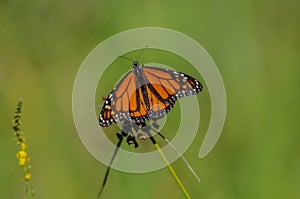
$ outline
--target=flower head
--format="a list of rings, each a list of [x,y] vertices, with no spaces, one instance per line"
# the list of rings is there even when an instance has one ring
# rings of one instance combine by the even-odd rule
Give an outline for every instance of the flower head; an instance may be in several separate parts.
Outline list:
[[[30,182],[31,176],[30,170],[31,166],[29,163],[30,159],[29,155],[27,151],[26,139],[24,134],[21,130],[20,125],[21,127],[21,112],[22,102],[20,99],[17,104],[17,107],[14,116],[12,128],[13,128],[16,143],[19,148],[18,153],[17,151],[16,157],[18,160],[18,164],[23,168],[24,174],[24,181],[26,186],[27,198],[30,199],[33,197],[34,193],[32,189],[32,186]]]

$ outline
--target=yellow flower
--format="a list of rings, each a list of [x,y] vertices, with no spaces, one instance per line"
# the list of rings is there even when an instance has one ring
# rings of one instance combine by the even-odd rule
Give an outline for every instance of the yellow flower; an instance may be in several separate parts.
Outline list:
[[[25,179],[26,181],[30,180],[31,176],[31,173],[26,173],[25,175]]]
[[[27,156],[27,152],[23,150],[21,150],[17,153],[17,157],[18,159],[22,158],[26,158]]]
[[[32,186],[30,182],[31,176],[30,170],[31,166],[29,163],[30,159],[29,155],[26,150],[27,150],[26,140],[25,136],[20,127],[21,125],[21,112],[22,102],[20,99],[17,104],[17,108],[14,115],[13,125],[12,126],[14,133],[16,143],[20,150],[16,153],[16,157],[18,160],[19,165],[23,168],[24,173],[24,177],[23,181],[24,181],[26,187],[27,197],[28,199],[32,199],[34,195],[34,191],[32,190]]]
[[[18,161],[19,159],[19,164],[20,166],[24,166],[26,163],[28,159],[28,155],[26,151],[21,150],[21,151],[18,152],[17,155],[16,154]]]
[[[24,166],[26,163],[26,159],[24,158],[20,158],[19,160],[19,164],[20,166]]]
[[[24,143],[21,144],[21,148],[24,152],[25,151],[27,147],[28,146]]]

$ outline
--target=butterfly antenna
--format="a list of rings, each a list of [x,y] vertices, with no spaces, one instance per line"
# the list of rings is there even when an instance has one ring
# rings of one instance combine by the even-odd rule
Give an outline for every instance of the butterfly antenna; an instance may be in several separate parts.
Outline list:
[[[137,57],[136,60],[134,60],[130,58],[123,56],[117,56],[120,58],[126,59],[131,61],[134,62],[137,60],[138,60],[138,59],[142,54],[148,47],[147,44],[140,52]]]
[[[176,148],[166,137],[156,130],[152,128],[152,130],[156,132],[159,136],[167,142],[171,147],[181,158],[185,163],[191,172],[198,181],[201,182],[200,178],[199,177],[188,162],[184,157]]]
[[[188,193],[184,186],[177,175],[175,171],[171,165],[162,151],[160,147],[154,138],[151,134],[150,131],[146,131],[146,132],[148,135],[151,141],[156,148],[159,153],[166,164],[167,165],[170,172],[181,189],[183,193],[187,199],[191,199],[191,198]],[[143,126],[146,124],[142,124]]]
[[[139,58],[148,47],[147,44],[140,52],[137,57],[136,60],[140,59]]]
[[[109,166],[107,168],[104,179],[103,178],[103,182],[100,190],[98,194],[98,197],[100,197],[103,191],[108,178],[109,173],[111,168],[111,166],[113,162],[120,147],[123,140],[123,135],[119,133],[117,133],[117,136],[119,140],[116,147],[111,160]]]
[[[126,59],[131,61],[132,62],[136,61],[134,60],[124,56],[117,56],[120,58]]]

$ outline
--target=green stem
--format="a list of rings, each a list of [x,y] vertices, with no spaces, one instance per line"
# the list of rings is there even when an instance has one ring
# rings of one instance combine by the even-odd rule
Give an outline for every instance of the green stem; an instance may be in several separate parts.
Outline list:
[[[25,187],[27,194],[27,199],[33,199],[33,194],[32,187],[28,179],[27,181],[25,178],[25,185],[26,189]],[[25,175],[29,172],[27,167],[25,165],[24,167],[24,175]]]
[[[157,143],[154,143],[154,145],[159,152],[163,159],[166,164],[167,164],[168,168],[176,181],[179,186],[187,199],[190,199],[191,198],[188,193],[184,186],[180,180],[172,166],[170,164],[166,157]]]
[[[147,134],[148,134],[151,141],[159,152],[162,158],[168,167],[168,168],[170,172],[181,189],[183,193],[187,199],[191,199],[191,198],[184,186],[177,175],[175,171],[171,165],[162,151],[160,147],[154,138],[148,130]]]

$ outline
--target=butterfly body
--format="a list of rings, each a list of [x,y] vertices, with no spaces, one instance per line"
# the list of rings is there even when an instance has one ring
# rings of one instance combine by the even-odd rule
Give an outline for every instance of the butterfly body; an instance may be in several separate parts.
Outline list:
[[[178,98],[199,93],[203,87],[199,81],[190,76],[180,72],[161,68],[140,65],[136,60],[133,64],[133,69],[124,76],[118,83],[110,94],[106,99],[99,117],[99,122],[101,126],[105,127],[110,125],[114,122],[119,122],[124,120],[136,123],[144,122],[148,120],[156,120],[161,118],[172,109]]]

